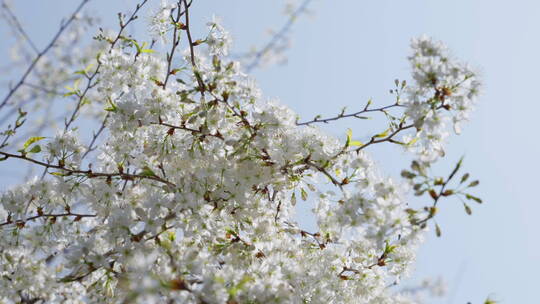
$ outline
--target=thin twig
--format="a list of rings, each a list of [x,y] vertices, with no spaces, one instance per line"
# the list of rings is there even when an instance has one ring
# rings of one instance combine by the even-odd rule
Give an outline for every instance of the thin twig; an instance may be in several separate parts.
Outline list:
[[[197,66],[196,64],[194,48],[195,44],[193,41],[190,29],[189,8],[189,6],[187,2],[187,0],[183,0],[185,8],[185,29],[189,44],[190,56],[192,67],[194,71],[194,75],[199,85],[199,89],[204,99],[205,86],[203,81],[202,80],[200,75],[197,70]]]
[[[177,5],[177,14],[176,19],[171,16],[171,18],[174,24],[173,36],[172,45],[170,53],[167,53],[167,70],[165,79],[162,86],[164,90],[167,85],[169,78],[173,73],[171,69],[172,69],[172,63],[176,49],[179,44],[180,40],[179,27],[178,23],[182,15],[181,6],[180,0]],[[187,12],[187,8],[186,6],[185,12]]]
[[[259,65],[261,60],[265,54],[273,48],[278,41],[284,37],[284,36],[290,29],[299,15],[303,13],[307,8],[309,4],[312,0],[305,0],[291,15],[287,21],[284,25],[260,51],[256,53],[254,58],[252,62],[247,65],[246,71],[250,72]]]
[[[369,103],[363,110],[352,113],[346,114],[342,113],[333,117],[325,118],[315,118],[312,120],[298,123],[297,121],[296,125],[299,126],[308,125],[316,123],[329,123],[330,121],[334,121],[345,118],[352,118],[350,117],[359,118],[364,118],[358,116],[365,113],[376,112],[385,112],[385,110],[396,107],[403,107],[403,106],[397,103],[393,103],[395,104],[385,106],[378,108],[368,109]]]
[[[27,86],[36,90],[41,91],[45,93],[62,96],[66,93],[63,92],[60,92],[53,89],[51,89],[38,85],[31,83],[25,82],[23,85]]]
[[[82,9],[90,0],[83,0],[80,4],[76,9],[71,15],[69,19],[61,24],[60,28],[48,45],[44,49],[38,53],[36,57],[32,62],[23,75],[14,87],[13,86],[0,104],[0,109],[6,105],[9,100],[13,95],[21,86],[23,84],[30,73],[35,67],[39,61],[54,45],[64,31],[71,23],[76,18],[78,14]]]
[[[2,1],[2,6],[7,13],[9,17],[10,17],[15,27],[27,42],[36,54],[40,54],[38,49],[26,32],[17,17],[12,11],[10,7],[7,5],[5,1]]]
[[[99,74],[99,71],[102,65],[98,59],[98,64],[95,70],[91,75],[87,76],[87,83],[85,88],[80,95],[78,94],[79,99],[75,108],[70,116],[70,118],[65,121],[65,126],[64,130],[67,131],[72,123],[74,122],[77,117],[79,111],[82,106],[86,96],[87,92],[97,84],[97,82],[93,82],[94,78]],[[138,4],[137,4],[136,8],[131,15],[128,20],[124,23],[121,18],[120,25],[120,29],[116,37],[111,44],[109,48],[109,53],[113,50],[116,44],[120,39],[125,28],[132,22],[138,18],[137,14],[142,7],[149,1],[145,0]]]
[[[69,212],[65,213],[55,214],[40,214],[26,218],[27,219],[13,220],[9,220],[2,223],[0,223],[0,227],[3,226],[11,224],[21,225],[29,221],[32,221],[40,218],[51,217],[60,217],[73,216],[78,218],[91,217],[95,217],[98,215],[92,214],[81,214]]]
[[[82,155],[81,159],[83,159],[91,152],[95,149],[93,146],[97,140],[97,139],[103,131],[105,129],[107,121],[109,117],[109,114],[107,114],[103,120],[101,125],[97,132],[95,132],[90,143],[87,148],[86,152]]]

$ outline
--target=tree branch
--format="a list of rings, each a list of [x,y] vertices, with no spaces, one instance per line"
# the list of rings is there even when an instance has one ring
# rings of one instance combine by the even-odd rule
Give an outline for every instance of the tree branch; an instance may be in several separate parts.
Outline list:
[[[13,95],[21,86],[23,84],[30,73],[34,68],[38,62],[54,45],[64,31],[71,23],[75,19],[77,15],[82,9],[90,0],[82,0],[82,1],[67,21],[62,23],[59,30],[55,35],[48,45],[41,51],[37,55],[18,82],[8,93],[0,104],[0,109],[6,105],[9,100]]]
[[[298,16],[306,10],[309,4],[313,0],[305,0],[292,14],[287,21],[283,26],[261,50],[255,54],[255,57],[251,63],[247,65],[246,70],[249,73],[260,64],[260,62],[264,55],[270,51],[280,39],[282,39],[284,36],[291,28]]]

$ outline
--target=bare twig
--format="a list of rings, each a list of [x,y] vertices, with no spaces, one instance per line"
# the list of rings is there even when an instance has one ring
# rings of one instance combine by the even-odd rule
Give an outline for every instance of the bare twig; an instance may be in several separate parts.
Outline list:
[[[16,29],[30,46],[35,53],[39,55],[39,51],[38,49],[26,32],[15,14],[14,14],[9,6],[5,1],[2,1],[2,7],[6,12],[8,16],[11,20],[13,24]]]
[[[81,159],[83,159],[91,152],[96,148],[92,146],[96,143],[97,139],[103,131],[105,129],[107,121],[109,117],[109,114],[107,114],[103,120],[101,125],[97,132],[94,133],[91,141],[87,148],[86,152],[83,155]]]
[[[271,39],[260,51],[256,53],[252,62],[246,66],[246,72],[250,72],[259,65],[261,60],[264,56],[266,54],[275,46],[275,44],[279,42],[291,28],[295,21],[299,16],[301,14],[305,11],[312,0],[304,0],[292,14],[284,25]]]
[[[48,45],[41,51],[37,55],[15,86],[11,88],[0,104],[0,109],[6,105],[9,100],[13,95],[21,86],[42,57],[51,49],[64,31],[72,22],[76,18],[78,14],[82,9],[90,0],[83,0],[80,4],[76,9],[71,15],[68,20],[62,23],[58,31]]]
[[[366,113],[377,112],[384,112],[389,109],[396,107],[402,107],[402,105],[395,103],[391,105],[384,106],[382,107],[369,109],[369,102],[363,110],[348,114],[342,113],[333,117],[325,118],[315,118],[311,120],[303,122],[297,122],[296,125],[299,126],[308,125],[316,123],[327,123],[341,119],[354,117],[355,118],[365,118],[358,115]]]
[[[196,45],[193,41],[190,28],[189,10],[189,6],[187,2],[187,0],[181,0],[184,2],[185,10],[185,29],[189,44],[190,56],[192,66],[194,71],[194,75],[197,80],[198,83],[200,88],[199,89],[204,99],[205,85],[197,69],[195,57],[194,46],[197,46]]]
[[[66,93],[64,92],[60,92],[54,89],[50,89],[42,86],[31,83],[25,82],[24,85],[39,91],[49,94],[57,95],[62,96]]]

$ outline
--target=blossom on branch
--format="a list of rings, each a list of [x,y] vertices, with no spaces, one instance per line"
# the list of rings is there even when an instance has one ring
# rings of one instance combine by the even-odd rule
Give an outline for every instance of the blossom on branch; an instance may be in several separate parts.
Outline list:
[[[96,67],[83,73],[88,82],[86,90],[73,89],[73,93],[81,102],[55,137],[31,137],[17,153],[0,144],[0,156],[4,161],[27,162],[44,169],[47,173],[0,195],[0,299],[9,302],[150,303],[414,303],[415,296],[388,287],[409,276],[427,224],[435,215],[439,197],[454,195],[477,198],[462,191],[447,189],[461,162],[446,180],[432,179],[425,171],[442,156],[450,120],[457,126],[467,119],[480,84],[471,69],[449,57],[443,45],[425,37],[413,40],[411,58],[413,85],[396,82],[400,96],[395,105],[377,109],[366,108],[360,112],[298,124],[296,113],[281,103],[264,99],[253,79],[244,73],[242,65],[229,58],[230,34],[214,19],[208,24],[209,32],[205,39],[194,39],[190,29],[192,1],[163,2],[151,19],[150,31],[171,49],[163,54],[121,32],[147,1],[137,6],[132,16],[121,23],[118,35],[99,35],[95,38],[106,45],[94,55]],[[399,143],[419,159],[413,163],[413,171],[401,174],[408,180],[425,179],[422,184],[434,205],[415,210],[408,204],[407,183],[383,175],[373,162],[366,147],[381,142]],[[373,135],[367,144],[352,140],[352,130],[345,139],[332,137],[314,124],[395,108],[403,110],[384,133]],[[102,106],[103,126],[89,145],[83,145],[71,124],[89,103]],[[309,232],[296,218],[298,200],[310,201],[317,229]],[[3,133],[6,143],[16,128]],[[91,152],[95,159],[85,158]]]

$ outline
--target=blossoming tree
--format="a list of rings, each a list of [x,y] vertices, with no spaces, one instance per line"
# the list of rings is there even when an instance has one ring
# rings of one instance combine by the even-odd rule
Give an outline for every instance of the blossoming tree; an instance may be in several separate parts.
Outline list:
[[[415,295],[395,286],[408,275],[424,232],[432,226],[440,236],[440,229],[434,222],[438,203],[448,196],[462,201],[468,214],[472,212],[467,202],[482,202],[467,190],[479,183],[460,173],[461,161],[444,177],[432,177],[430,166],[444,156],[444,139],[467,119],[480,85],[474,71],[452,58],[442,44],[424,36],[413,40],[409,59],[412,76],[409,82],[396,80],[393,103],[375,107],[370,101],[356,111],[302,120],[286,106],[264,98],[246,71],[258,66],[275,44],[245,57],[250,63],[235,61],[229,56],[230,36],[217,20],[209,21],[207,36],[195,37],[190,27],[201,18],[192,18],[190,11],[197,1],[165,1],[151,14],[150,29],[153,40],[147,42],[128,34],[128,27],[145,11],[148,0],[141,1],[128,15],[119,14],[119,28],[115,31],[100,30],[90,43],[81,38],[93,21],[79,14],[89,0],[83,0],[71,17],[65,21],[48,46],[37,50],[5,3],[3,12],[23,44],[29,44],[31,61],[0,102],[1,125],[0,160],[15,166],[31,163],[34,177],[0,195],[0,300],[9,303],[416,303]],[[414,157],[411,168],[402,171],[402,180],[386,177],[378,171],[368,153],[371,146],[385,143],[399,145]],[[388,122],[366,142],[356,141],[350,129],[343,138],[333,138],[318,127],[333,121],[381,114]],[[297,200],[309,200],[318,229],[309,231],[295,217]],[[63,125],[49,128],[55,107],[52,102],[63,96],[76,102],[62,119]],[[90,140],[84,140],[75,124],[78,120],[96,121],[97,128]],[[410,191],[426,204],[411,203]],[[37,127],[28,124],[40,117]]]

